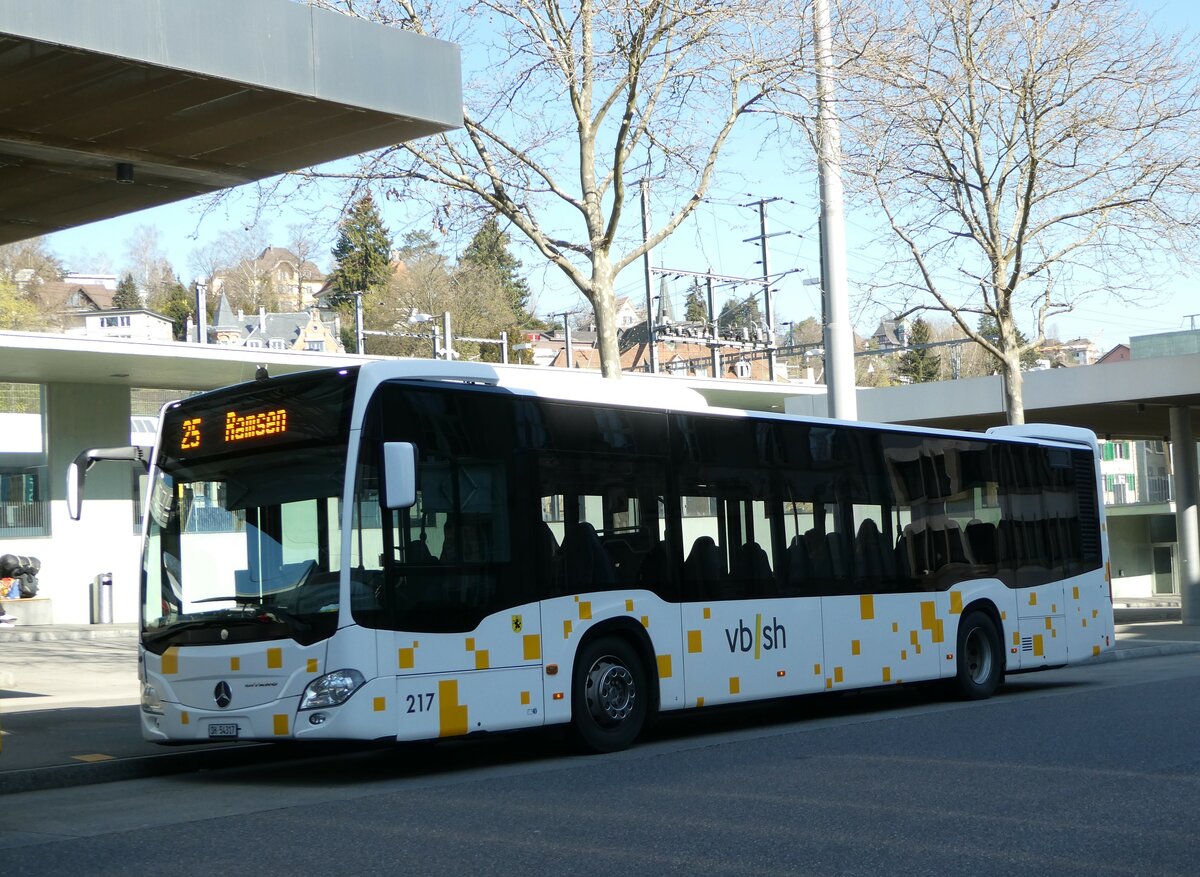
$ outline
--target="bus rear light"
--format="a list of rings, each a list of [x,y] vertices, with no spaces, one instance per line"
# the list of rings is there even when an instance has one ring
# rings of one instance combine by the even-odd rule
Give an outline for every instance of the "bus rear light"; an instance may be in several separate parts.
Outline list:
[[[553,695],[553,700],[562,700],[564,697],[564,692],[555,692]]]
[[[782,678],[786,676],[786,670],[778,670],[777,673],[777,677]]]

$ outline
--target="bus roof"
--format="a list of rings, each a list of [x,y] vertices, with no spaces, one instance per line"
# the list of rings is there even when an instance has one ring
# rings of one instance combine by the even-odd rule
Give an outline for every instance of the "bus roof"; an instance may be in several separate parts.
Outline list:
[[[361,365],[359,386],[373,391],[375,385],[390,380],[411,380],[495,386],[533,396],[585,403],[722,415],[830,425],[835,424],[923,435],[936,435],[974,440],[993,440],[1095,446],[1095,435],[1086,429],[1043,424],[994,428],[982,433],[883,423],[810,417],[749,409],[727,408],[710,405],[701,393],[688,385],[686,379],[672,376],[626,373],[618,380],[607,379],[595,372],[529,366],[413,359],[376,361]],[[360,406],[371,395],[367,392],[360,394]],[[361,412],[356,407],[355,423],[360,423]]]

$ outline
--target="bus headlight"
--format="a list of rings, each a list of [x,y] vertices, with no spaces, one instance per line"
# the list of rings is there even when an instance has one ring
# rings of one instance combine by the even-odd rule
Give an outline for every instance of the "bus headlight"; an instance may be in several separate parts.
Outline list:
[[[161,715],[164,713],[163,704],[154,686],[143,682],[141,696],[141,708],[143,712]]]
[[[299,709],[306,710],[336,706],[342,704],[359,688],[366,683],[362,673],[353,669],[345,669],[331,672],[309,683],[303,692]]]

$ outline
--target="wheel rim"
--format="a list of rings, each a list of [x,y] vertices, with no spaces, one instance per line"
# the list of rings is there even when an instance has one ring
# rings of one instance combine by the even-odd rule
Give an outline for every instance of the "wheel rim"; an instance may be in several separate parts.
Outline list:
[[[637,699],[637,690],[633,676],[627,667],[613,656],[603,656],[596,660],[587,673],[585,681],[585,698],[588,710],[597,723],[604,726],[614,726],[627,719],[633,710]]]
[[[984,684],[990,676],[992,671],[993,655],[989,639],[983,629],[976,627],[969,631],[964,644],[965,665],[970,679],[976,684]]]

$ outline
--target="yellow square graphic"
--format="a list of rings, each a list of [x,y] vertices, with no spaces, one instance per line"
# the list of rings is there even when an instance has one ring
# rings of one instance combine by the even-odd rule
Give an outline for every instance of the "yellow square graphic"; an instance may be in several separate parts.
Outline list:
[[[729,682],[729,694],[736,695],[740,693],[740,677],[730,677]]]
[[[857,656],[861,654],[861,648],[859,640],[852,640],[851,645],[851,654]]]
[[[489,650],[477,650],[475,653],[476,663],[476,670],[489,669]]]
[[[659,677],[663,679],[671,678],[672,674],[672,655],[659,655],[657,658]]]
[[[701,653],[703,649],[702,642],[702,632],[699,630],[689,630],[687,633],[687,647],[689,653]]]
[[[415,653],[413,648],[400,648],[398,651],[398,663],[399,669],[413,669],[415,661]]]
[[[288,734],[289,718],[288,714],[275,714],[273,717],[273,733],[277,736],[284,736]]]
[[[240,671],[240,657],[230,657],[230,672],[236,672]]]
[[[862,620],[871,620],[875,618],[874,599],[874,595],[860,595],[860,615]]]
[[[380,712],[386,711],[386,697],[373,697],[373,711]]]
[[[283,666],[282,653],[282,649],[277,647],[267,649],[267,665],[268,669],[281,669]]]
[[[540,635],[523,635],[523,654],[524,660],[539,660],[541,656],[540,645]]]

